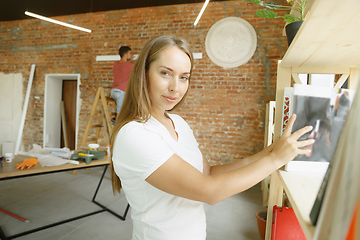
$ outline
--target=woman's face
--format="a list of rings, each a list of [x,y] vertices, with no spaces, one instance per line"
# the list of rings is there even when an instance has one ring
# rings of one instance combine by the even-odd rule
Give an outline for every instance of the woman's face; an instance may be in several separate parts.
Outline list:
[[[188,89],[191,65],[191,62],[187,54],[175,46],[173,46],[160,52],[158,57],[155,61],[151,63],[147,74],[149,87],[149,92],[152,108],[152,114],[159,112],[160,114],[166,110],[171,110],[181,100]]]

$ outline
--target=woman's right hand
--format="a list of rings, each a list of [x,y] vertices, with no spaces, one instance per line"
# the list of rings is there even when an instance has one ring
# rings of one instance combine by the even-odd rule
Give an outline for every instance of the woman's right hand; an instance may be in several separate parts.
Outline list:
[[[300,148],[313,144],[316,140],[312,139],[302,141],[298,141],[299,138],[306,133],[312,130],[312,126],[307,126],[302,128],[298,130],[292,134],[291,133],[292,128],[296,119],[296,115],[294,113],[290,118],[282,136],[278,140],[274,147],[274,148],[270,154],[274,159],[277,162],[282,165],[284,165],[300,154],[306,154],[310,150],[302,149]]]

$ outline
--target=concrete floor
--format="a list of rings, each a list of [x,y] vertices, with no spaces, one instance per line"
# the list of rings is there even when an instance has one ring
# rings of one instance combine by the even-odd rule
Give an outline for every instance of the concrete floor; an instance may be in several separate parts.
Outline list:
[[[77,175],[73,175],[72,171],[53,174],[36,176],[10,180],[0,181],[0,208],[30,220],[27,224],[0,211],[0,225],[5,234],[9,236],[83,214],[101,209],[91,201],[94,193],[104,168],[94,168],[89,170],[79,170]],[[262,204],[261,188],[257,185],[249,190],[231,197],[213,206],[205,205],[207,220],[207,240],[261,240],[257,227],[255,215],[257,211],[265,209]],[[131,240],[132,222],[130,212],[124,222],[107,212],[94,215],[24,236],[16,238],[22,240],[75,240],[112,239]],[[108,170],[95,200],[122,215],[127,204],[124,194],[113,195],[111,189],[110,175]]]

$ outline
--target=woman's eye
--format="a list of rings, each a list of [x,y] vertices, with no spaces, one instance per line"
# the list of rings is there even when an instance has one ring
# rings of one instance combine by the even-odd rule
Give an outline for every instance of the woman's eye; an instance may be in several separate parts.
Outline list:
[[[170,76],[170,73],[166,71],[162,71],[160,72],[162,76]]]
[[[187,81],[188,81],[189,77],[185,76],[184,76],[180,78],[182,79],[180,80]]]

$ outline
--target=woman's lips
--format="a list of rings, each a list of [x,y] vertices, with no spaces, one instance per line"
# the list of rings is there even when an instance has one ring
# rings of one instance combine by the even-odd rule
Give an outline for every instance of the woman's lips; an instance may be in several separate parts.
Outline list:
[[[165,100],[172,103],[176,101],[176,98],[169,97],[165,96],[162,96],[166,99]]]

